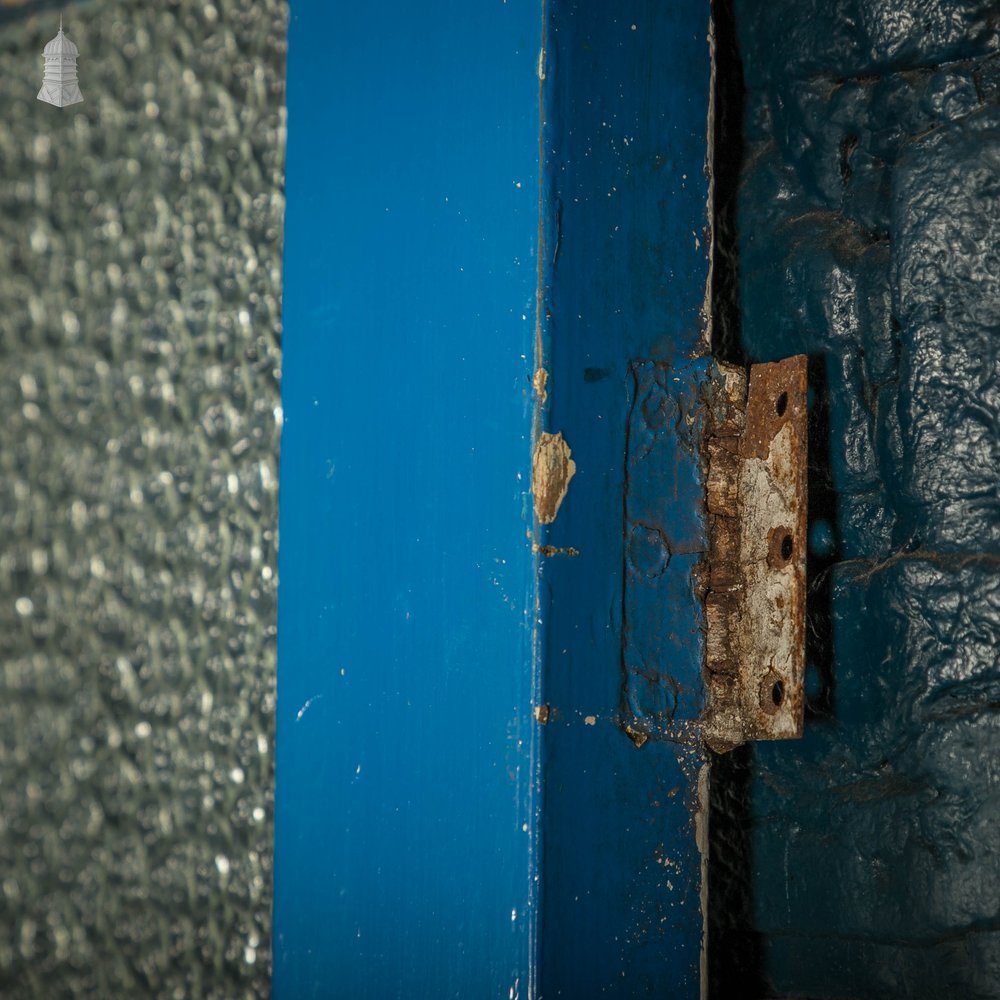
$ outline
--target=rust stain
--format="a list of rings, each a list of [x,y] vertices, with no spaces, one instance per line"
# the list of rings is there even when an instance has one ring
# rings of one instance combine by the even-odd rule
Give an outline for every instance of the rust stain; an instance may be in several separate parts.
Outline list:
[[[558,547],[550,545],[538,545],[537,543],[532,546],[532,552],[548,557],[561,556],[575,557],[580,555],[579,550],[574,547]]]
[[[534,717],[536,721],[543,725],[547,724],[551,715],[551,710],[548,704],[534,706]]]
[[[551,434],[544,431],[538,438],[532,461],[532,490],[536,517],[543,525],[553,522],[566,495],[569,483],[576,471],[576,465],[571,456],[571,450],[561,433]]]
[[[705,596],[706,640],[705,676],[710,702],[705,721],[706,739],[715,750],[725,751],[748,740],[801,737],[804,715],[804,690],[807,411],[806,407],[806,357],[800,356],[782,362],[752,366],[748,382],[742,369],[721,365],[712,406],[712,425],[706,445],[707,460],[706,503],[709,514],[709,586]]]

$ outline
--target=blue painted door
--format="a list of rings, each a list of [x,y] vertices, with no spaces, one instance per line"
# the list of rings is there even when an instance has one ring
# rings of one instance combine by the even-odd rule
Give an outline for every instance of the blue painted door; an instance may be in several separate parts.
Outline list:
[[[680,362],[701,352],[707,262],[705,165],[709,75],[707,2],[575,4],[566,0],[361,6],[292,0],[289,42],[287,192],[281,481],[274,992],[275,997],[698,996],[702,933],[700,857],[696,846],[699,756],[694,743],[636,739],[626,704],[622,625],[626,438],[636,358]],[[564,441],[547,510],[537,516],[540,441]]]

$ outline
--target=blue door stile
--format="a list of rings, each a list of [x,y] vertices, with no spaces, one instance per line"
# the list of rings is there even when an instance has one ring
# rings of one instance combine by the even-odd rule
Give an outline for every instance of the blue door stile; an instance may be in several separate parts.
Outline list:
[[[592,4],[553,0],[363,5],[290,0],[280,514],[274,977],[274,998],[699,996],[702,931],[698,795],[704,765],[694,739],[637,738],[623,658],[624,501],[627,435],[639,358],[681,366],[702,352],[708,270],[706,140],[710,75],[707,2]],[[535,516],[538,442],[559,436],[575,468],[550,522]],[[685,644],[686,663],[700,650],[697,622]],[[677,510],[698,502],[681,490]]]

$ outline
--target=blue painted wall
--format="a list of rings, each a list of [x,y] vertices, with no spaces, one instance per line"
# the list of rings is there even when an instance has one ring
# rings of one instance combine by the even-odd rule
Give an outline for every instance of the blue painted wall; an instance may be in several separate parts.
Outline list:
[[[802,742],[756,746],[741,808],[746,831],[749,919],[720,960],[748,959],[727,969],[730,995],[756,977],[760,995],[923,1000],[1000,997],[1000,773],[997,761],[1000,621],[998,466],[1000,459],[1000,269],[995,252],[1000,233],[1000,63],[995,0],[959,0],[949,4],[736,0],[734,17],[746,88],[744,167],[738,190],[742,347],[754,361],[805,351],[812,356],[810,623],[807,720]]]

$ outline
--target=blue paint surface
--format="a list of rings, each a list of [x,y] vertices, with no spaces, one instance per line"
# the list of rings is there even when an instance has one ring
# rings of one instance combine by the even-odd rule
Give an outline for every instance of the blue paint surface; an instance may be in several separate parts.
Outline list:
[[[274,993],[278,1000],[336,996],[356,998],[526,996],[532,960],[533,836],[536,828],[532,704],[533,564],[530,542],[530,426],[538,206],[538,57],[542,19],[537,3],[392,5],[376,12],[356,5],[293,0],[290,27],[281,504]]]
[[[809,504],[816,545],[811,555],[807,652],[815,678],[801,742],[755,746],[742,796],[729,795],[748,838],[742,859],[752,909],[719,954],[723,996],[758,978],[762,995],[826,998],[1000,998],[1000,774],[995,765],[998,728],[1000,616],[998,465],[1000,458],[1000,269],[995,261],[1000,219],[996,180],[1000,166],[1000,62],[996,2],[866,4],[858,20],[844,3],[738,0],[735,19],[746,84],[744,167],[738,196],[742,347],[754,360],[807,351],[813,358]],[[739,868],[728,858],[726,878]]]
[[[705,159],[710,68],[708,44],[709,3],[697,0],[659,4],[630,0],[613,4],[559,2],[549,5],[545,100],[546,284],[545,363],[551,374],[545,426],[566,436],[578,470],[546,543],[579,550],[577,558],[549,558],[543,564],[545,693],[554,717],[545,728],[543,864],[540,976],[542,997],[643,996],[698,997],[701,930],[699,859],[695,841],[696,778],[702,759],[694,747],[651,740],[638,749],[624,731],[622,628],[624,546],[622,527],[627,425],[632,392],[631,361],[648,357],[681,366],[701,351],[701,311],[707,279]],[[679,520],[691,518],[690,497],[685,493],[672,508]]]
[[[624,594],[623,605],[623,661],[625,693],[625,723],[631,730],[653,738],[687,742],[706,705],[703,678],[703,599],[699,586],[699,565],[706,557],[708,542],[703,498],[705,492],[701,446],[709,406],[704,394],[712,361],[706,356],[687,363],[668,366],[645,360],[633,365],[634,386],[626,449]]]
[[[624,480],[634,358],[683,363],[701,350],[701,309],[707,276],[705,146],[709,75],[707,2],[598,4],[526,3],[391,5],[376,19],[338,4],[333,18],[318,0],[293,0],[290,33],[279,638],[274,997],[577,997],[603,995],[697,997],[701,932],[699,859],[695,843],[696,780],[702,759],[692,739],[635,745],[626,733],[622,633]],[[530,474],[539,207],[543,231],[543,362],[550,376],[542,429],[566,434],[578,469],[554,525],[532,533]],[[538,61],[545,32],[543,174],[540,186]],[[538,558],[531,543],[576,548],[580,555]],[[687,487],[673,500],[673,513],[690,522],[692,498]],[[531,715],[539,700],[553,709],[544,728]]]

